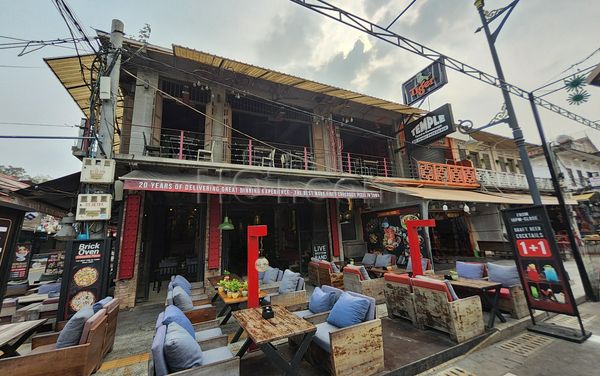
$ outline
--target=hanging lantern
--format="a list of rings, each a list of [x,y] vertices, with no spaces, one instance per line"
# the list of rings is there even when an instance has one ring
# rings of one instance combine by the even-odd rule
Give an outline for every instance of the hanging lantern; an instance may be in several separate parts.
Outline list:
[[[231,220],[228,216],[225,216],[223,223],[222,223],[218,226],[219,230],[226,230],[224,231],[233,230],[235,228]]]
[[[468,214],[469,212],[470,214],[470,209],[468,205],[465,203],[463,207],[463,211]]]
[[[263,240],[261,236],[260,241],[260,243],[259,256],[255,262],[255,269],[260,273],[265,272],[269,267],[269,262],[267,258],[263,255],[264,250],[263,247]]]
[[[442,209],[444,211],[448,211],[448,206],[447,204],[443,204]]]

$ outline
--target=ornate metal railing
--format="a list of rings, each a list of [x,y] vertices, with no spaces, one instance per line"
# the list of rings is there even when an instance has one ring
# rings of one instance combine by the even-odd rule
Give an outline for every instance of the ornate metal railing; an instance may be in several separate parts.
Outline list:
[[[417,166],[418,176],[420,180],[429,181],[440,185],[459,186],[478,186],[477,175],[475,169],[471,167],[459,165],[435,163],[423,161],[417,161]]]
[[[487,187],[491,187],[503,189],[517,189],[524,190],[528,189],[528,183],[525,175],[516,173],[509,172],[495,171],[483,169],[477,169],[477,178],[481,185]],[[553,190],[551,179],[547,178],[541,178],[537,177],[536,182],[539,189],[549,191]]]

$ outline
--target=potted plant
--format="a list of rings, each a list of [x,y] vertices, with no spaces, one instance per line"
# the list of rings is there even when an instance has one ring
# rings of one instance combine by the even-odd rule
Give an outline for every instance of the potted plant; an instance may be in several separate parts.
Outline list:
[[[217,283],[218,287],[217,286],[218,290],[219,293],[223,293],[225,290],[226,285],[226,281],[225,280],[221,280]]]
[[[231,292],[231,297],[235,299],[239,298],[242,284],[236,279],[234,279],[229,282],[229,289]]]
[[[242,286],[241,293],[243,297],[247,297],[248,293],[248,282],[246,281],[245,280],[242,284]]]
[[[224,280],[229,281],[230,279],[230,274],[232,273],[228,272],[230,271],[224,270],[223,274],[224,276]]]

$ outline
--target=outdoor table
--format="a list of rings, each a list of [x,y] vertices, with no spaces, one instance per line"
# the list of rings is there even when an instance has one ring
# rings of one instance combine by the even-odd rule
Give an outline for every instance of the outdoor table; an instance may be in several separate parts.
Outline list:
[[[394,269],[388,270],[387,268],[373,267],[369,269],[368,268],[368,272],[372,273],[375,277],[379,278],[383,276],[386,273],[390,272],[394,273],[398,271],[398,269]]]
[[[460,278],[460,277],[456,280],[450,280],[450,282],[454,288],[461,290],[476,292],[481,298],[481,299],[491,307],[490,312],[490,317],[488,321],[487,328],[493,328],[494,326],[495,318],[498,317],[503,323],[507,320],[503,317],[498,308],[498,302],[502,285],[501,283],[488,281],[481,279],[476,279]],[[442,280],[446,278],[442,275],[432,275],[431,277]],[[495,290],[495,292],[492,299],[487,293],[490,290]]]
[[[248,337],[236,355],[242,358],[252,343],[255,343],[273,364],[282,370],[287,375],[293,375],[298,374],[298,366],[307,350],[310,343],[316,331],[316,327],[311,323],[295,315],[283,307],[276,305],[272,306],[274,313],[274,317],[270,319],[264,319],[262,316],[262,307],[241,310],[233,313],[240,325],[247,333]],[[303,336],[301,343],[290,361],[284,358],[271,342],[301,335]]]
[[[226,292],[217,292],[218,297],[224,302],[224,306],[217,316],[218,317],[225,315],[224,319],[221,322],[221,326],[227,323],[233,312],[240,310],[240,304],[247,302],[248,298],[243,296],[239,296],[238,298],[228,298]],[[260,290],[259,293],[259,299],[265,298],[268,294],[264,291]]]
[[[28,321],[3,325],[0,326],[0,349],[3,353],[0,358],[4,358],[21,355],[16,351],[29,337],[35,333],[37,329],[45,323],[48,319],[39,319],[41,320]]]
[[[48,294],[40,294],[36,293],[34,294],[26,295],[18,297],[17,301],[19,305],[29,305],[27,304],[42,302],[48,298]]]
[[[219,295],[217,291],[218,289],[218,282],[224,279],[225,275],[221,275],[217,276],[209,277],[207,279],[212,286],[213,286],[215,290],[215,294],[214,295],[211,299],[211,303],[213,303],[218,299]],[[229,274],[230,279],[236,279],[240,280],[242,279],[238,276],[234,274]]]

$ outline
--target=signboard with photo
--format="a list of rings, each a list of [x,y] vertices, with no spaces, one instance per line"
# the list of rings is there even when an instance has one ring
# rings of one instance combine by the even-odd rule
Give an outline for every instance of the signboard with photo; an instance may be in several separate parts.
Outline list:
[[[63,273],[64,265],[64,252],[60,250],[55,250],[49,254],[48,258],[46,263],[45,274],[50,275],[60,275]]]
[[[63,275],[63,281],[67,282],[62,284],[59,307],[59,320],[65,320],[84,307],[91,306],[97,301],[105,297],[108,281],[108,263],[110,255],[109,252],[108,241],[104,239],[98,239],[96,240],[74,241],[70,243],[70,253],[66,258],[65,269]]]
[[[29,263],[32,253],[32,247],[31,243],[18,243],[16,249],[13,261],[9,273],[9,280],[13,281],[17,281],[27,279]]]
[[[328,249],[328,245],[326,244],[320,244],[316,245],[313,245],[313,256],[311,256],[320,260],[328,260],[329,258]]]
[[[555,240],[553,231],[544,206],[540,205],[503,210],[503,217],[514,254],[521,281],[524,288],[530,309],[536,309],[570,315],[578,315],[574,299]]]
[[[448,82],[444,64],[443,63],[443,58],[440,58],[408,80],[403,84],[402,88],[404,103],[410,105],[426,97],[443,86]]]
[[[405,142],[411,144],[422,145],[426,145],[438,140],[455,131],[455,125],[450,104],[446,104],[418,119],[406,125],[404,129]]]

